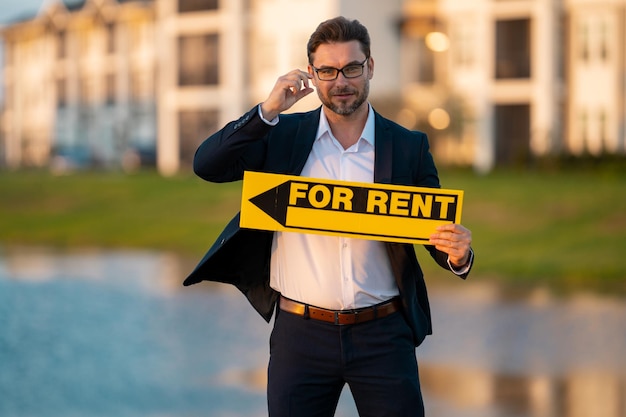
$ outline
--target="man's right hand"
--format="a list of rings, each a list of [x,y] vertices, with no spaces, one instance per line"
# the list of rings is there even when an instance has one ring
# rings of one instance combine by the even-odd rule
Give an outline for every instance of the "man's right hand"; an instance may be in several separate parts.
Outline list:
[[[272,120],[280,114],[292,107],[295,103],[314,91],[314,90],[309,84],[309,80],[312,79],[312,75],[306,72],[299,70],[293,70],[287,74],[279,77],[273,89],[267,99],[261,105],[261,110],[264,118],[268,120]]]

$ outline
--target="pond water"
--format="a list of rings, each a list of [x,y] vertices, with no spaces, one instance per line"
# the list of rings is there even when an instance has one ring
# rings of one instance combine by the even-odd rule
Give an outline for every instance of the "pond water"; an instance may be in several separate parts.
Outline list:
[[[0,417],[180,416],[243,417],[266,415],[265,394],[265,369],[268,357],[268,340],[271,327],[260,318],[237,291],[227,285],[203,283],[186,289],[180,283],[193,266],[168,253],[99,251],[58,252],[28,248],[0,250]],[[417,351],[428,417],[626,417],[626,301],[587,294],[561,299],[541,290],[513,299],[504,296],[495,286],[470,281],[430,290],[435,332]],[[341,417],[358,415],[348,391],[344,391],[336,416]]]

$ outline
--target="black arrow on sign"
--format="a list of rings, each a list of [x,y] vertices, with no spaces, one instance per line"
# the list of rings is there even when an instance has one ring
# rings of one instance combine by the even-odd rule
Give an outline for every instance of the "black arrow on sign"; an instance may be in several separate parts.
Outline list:
[[[269,190],[249,199],[249,201],[279,223],[284,227],[287,227],[287,217],[292,183],[302,184],[296,181],[289,180]],[[363,187],[347,186],[342,185],[341,188],[346,189],[350,189],[353,193],[351,201],[352,205],[350,212],[357,213],[365,213],[366,209],[368,189]],[[306,199],[300,199],[297,206],[301,208],[314,208]],[[334,190],[336,185],[326,184],[329,189]]]
[[[286,221],[289,198],[290,185],[292,181],[291,180],[282,184],[260,194],[248,200],[283,226],[286,227]]]

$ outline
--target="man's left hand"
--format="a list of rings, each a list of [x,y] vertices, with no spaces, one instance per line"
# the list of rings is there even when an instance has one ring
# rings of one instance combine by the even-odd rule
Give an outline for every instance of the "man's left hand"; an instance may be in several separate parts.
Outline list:
[[[470,252],[470,248],[472,240],[472,236],[471,231],[459,224],[449,224],[437,227],[437,232],[431,235],[429,243],[439,250],[448,254],[450,263],[456,267],[461,267],[465,265],[469,262]]]

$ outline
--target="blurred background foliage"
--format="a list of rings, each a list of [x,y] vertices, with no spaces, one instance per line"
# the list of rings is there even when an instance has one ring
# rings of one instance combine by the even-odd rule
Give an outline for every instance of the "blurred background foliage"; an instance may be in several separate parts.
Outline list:
[[[520,170],[497,170],[486,175],[478,175],[469,170],[444,169],[439,172],[443,188],[464,189],[463,224],[472,230],[477,261],[471,278],[494,280],[513,287],[546,286],[559,290],[591,289],[597,291],[626,293],[626,263],[622,258],[626,252],[626,173],[619,163],[595,166],[592,161],[581,163],[546,161],[542,167]],[[202,255],[225,225],[239,209],[241,183],[213,184],[205,182],[189,174],[165,178],[150,170],[132,174],[90,171],[56,177],[45,171],[0,172],[0,244],[6,246],[34,245],[65,248],[82,247],[118,248],[141,248],[171,251],[193,260]],[[442,274],[421,248],[416,249],[429,279],[439,281]]]

